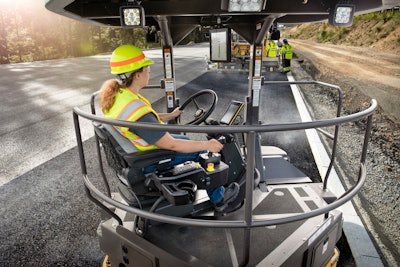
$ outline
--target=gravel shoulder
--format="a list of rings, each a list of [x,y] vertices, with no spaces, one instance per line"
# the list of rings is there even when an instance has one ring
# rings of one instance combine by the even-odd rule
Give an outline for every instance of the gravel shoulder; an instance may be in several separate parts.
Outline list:
[[[379,107],[374,115],[372,134],[368,148],[367,169],[367,180],[362,190],[353,201],[357,208],[380,252],[386,266],[400,266],[400,208],[400,62],[400,56],[367,48],[320,44],[307,41],[293,40],[295,58],[292,63],[292,72],[297,80],[313,79],[338,85],[343,89],[344,93],[343,113],[352,113],[362,110],[369,105],[371,99],[377,99]],[[351,187],[357,178],[358,171],[354,169],[359,163],[362,137],[360,133],[365,123],[361,122],[345,125],[340,130],[339,144],[337,158],[337,168],[346,186]],[[334,94],[328,93],[315,86],[302,86],[302,92],[315,119],[329,118],[335,115],[336,103]]]

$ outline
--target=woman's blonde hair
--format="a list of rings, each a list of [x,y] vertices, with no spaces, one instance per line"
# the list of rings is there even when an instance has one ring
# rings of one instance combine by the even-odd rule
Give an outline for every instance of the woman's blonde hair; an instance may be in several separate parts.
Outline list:
[[[101,88],[101,98],[100,105],[103,112],[104,113],[108,112],[113,105],[114,103],[115,97],[122,87],[123,88],[130,87],[133,81],[134,75],[136,72],[140,72],[144,69],[140,67],[140,69],[133,72],[128,77],[124,79],[119,81],[115,79],[111,79],[104,82]]]
[[[119,91],[120,90],[120,86],[117,80],[113,79],[111,79],[104,82],[101,88],[101,98],[100,105],[103,112],[104,113],[108,112],[109,110],[112,106],[114,102],[114,99],[116,95]]]

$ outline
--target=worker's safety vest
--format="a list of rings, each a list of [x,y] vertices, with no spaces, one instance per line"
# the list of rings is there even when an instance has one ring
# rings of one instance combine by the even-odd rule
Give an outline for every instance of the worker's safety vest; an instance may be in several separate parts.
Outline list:
[[[128,121],[136,121],[145,115],[149,113],[153,113],[157,118],[160,123],[164,123],[160,119],[157,113],[153,110],[149,101],[145,98],[139,94],[136,94],[126,88],[122,88],[119,92],[115,97],[113,106],[111,107],[109,111],[105,113],[105,116],[109,118]],[[144,139],[133,133],[126,127],[114,126],[122,135],[129,139],[136,148],[140,151],[144,151],[157,149],[158,147],[152,144],[148,144]]]
[[[282,47],[281,52],[283,60],[284,59],[291,60],[293,58],[293,54],[292,47],[290,44],[284,44]]]
[[[270,41],[268,44],[267,55],[267,57],[271,58],[275,58],[277,55],[277,46],[275,42],[274,41]]]

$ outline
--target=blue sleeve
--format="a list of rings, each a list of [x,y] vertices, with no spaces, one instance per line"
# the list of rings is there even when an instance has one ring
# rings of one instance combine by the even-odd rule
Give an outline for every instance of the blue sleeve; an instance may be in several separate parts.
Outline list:
[[[158,131],[146,130],[134,128],[130,128],[129,130],[139,136],[143,139],[149,144],[153,144],[163,137],[166,133],[166,131]],[[155,123],[159,124],[159,122],[154,114],[150,113],[145,115],[137,121],[140,122]]]

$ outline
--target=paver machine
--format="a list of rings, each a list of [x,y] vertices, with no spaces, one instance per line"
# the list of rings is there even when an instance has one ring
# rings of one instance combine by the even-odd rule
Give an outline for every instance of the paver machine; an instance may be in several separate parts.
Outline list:
[[[229,31],[233,30],[242,36],[251,46],[246,98],[239,101],[233,98],[223,114],[216,119],[209,118],[218,102],[218,95],[212,90],[202,90],[189,97],[181,106],[185,113],[193,114],[193,120],[185,124],[150,125],[143,123],[112,120],[103,117],[96,109],[96,92],[92,98],[92,109],[89,113],[77,107],[73,112],[83,178],[87,195],[101,210],[102,218],[98,228],[99,245],[106,255],[103,266],[333,266],[338,255],[336,244],[341,237],[343,215],[337,208],[350,200],[360,189],[366,178],[365,161],[372,114],[377,105],[374,100],[366,110],[346,116],[341,115],[342,94],[339,87],[318,81],[296,82],[263,80],[262,65],[263,41],[268,31],[274,23],[298,23],[325,20],[340,26],[350,25],[354,14],[382,8],[387,3],[383,1],[355,1],[343,3],[339,1],[306,2],[302,1],[287,3],[283,1],[244,0],[162,0],[125,1],[103,0],[48,0],[46,6],[49,10],[71,18],[98,25],[126,27],[153,27],[160,33],[164,75],[160,88],[164,90],[167,111],[172,111],[177,105],[173,48],[198,25],[210,27],[218,36],[210,41],[210,53],[222,62],[230,60]],[[327,120],[270,124],[260,123],[262,85],[293,85],[302,83],[318,85],[336,91],[339,99],[337,116]],[[310,177],[291,163],[288,154],[278,147],[262,145],[260,133],[318,129],[322,127],[333,127],[331,161],[321,182],[313,183]],[[174,157],[174,152],[160,149],[141,152],[116,131],[114,126],[133,127],[146,129],[199,134],[207,138],[216,138],[225,144],[221,153],[204,153],[199,162],[188,162],[169,168],[166,164]],[[335,196],[328,187],[328,177],[334,161],[339,124],[366,118],[367,124],[361,149],[360,165],[357,183],[343,195]],[[209,188],[234,182],[240,183],[240,195],[229,209],[220,214],[214,210],[205,192]],[[93,124],[100,167],[95,176],[89,172],[81,134],[80,122],[85,119]],[[154,163],[158,167],[150,174],[143,174],[143,168]],[[105,183],[99,187],[99,180]]]

